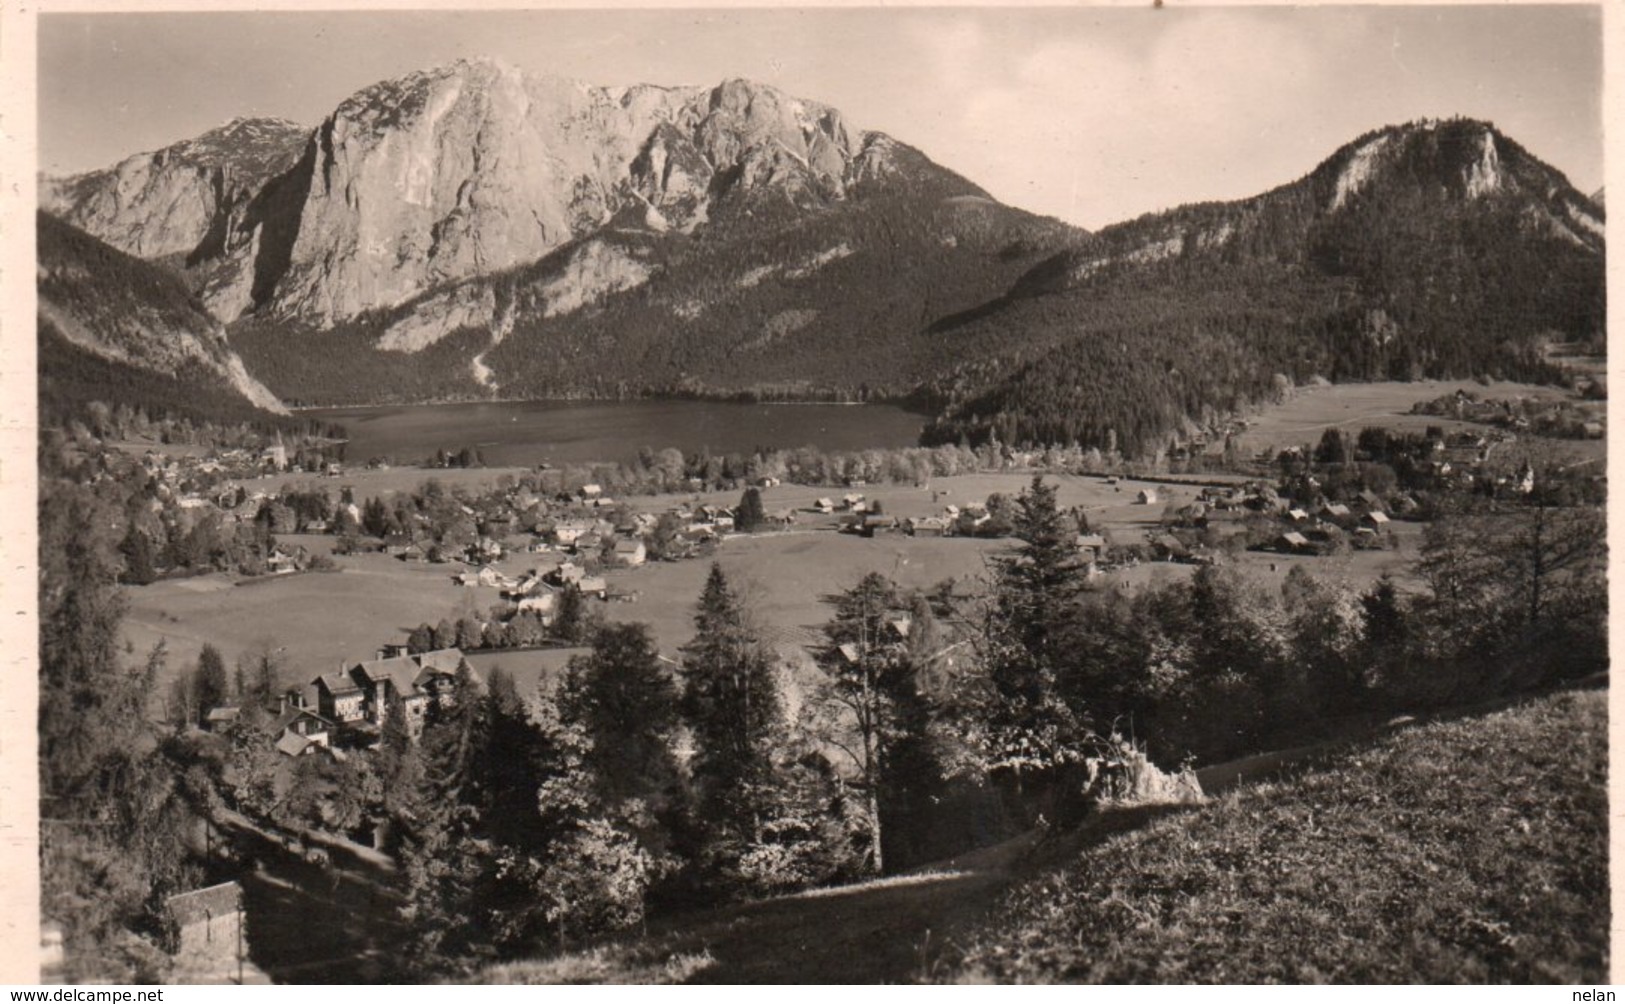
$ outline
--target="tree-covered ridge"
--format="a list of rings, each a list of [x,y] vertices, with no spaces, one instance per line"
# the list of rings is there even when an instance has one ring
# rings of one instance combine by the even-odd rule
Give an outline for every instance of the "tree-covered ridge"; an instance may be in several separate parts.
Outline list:
[[[53,424],[81,417],[92,400],[114,408],[124,405],[145,411],[151,416],[214,422],[276,424],[282,403],[250,376],[226,340],[225,331],[174,273],[163,266],[124,253],[47,214],[37,216],[38,338],[41,414]]]
[[[930,441],[996,436],[1007,442],[1069,440],[1098,444],[1110,433],[1127,453],[1153,450],[1184,423],[1266,398],[1279,381],[1409,379],[1478,375],[1545,381],[1562,379],[1540,353],[1547,341],[1600,342],[1604,326],[1604,277],[1599,224],[1594,207],[1559,175],[1485,124],[1457,121],[1375,132],[1346,147],[1299,182],[1242,202],[1189,206],[1106,229],[1028,272],[1007,295],[969,318],[954,335],[968,343],[997,343],[1009,330],[1023,331],[1029,348],[1004,359],[968,360],[931,386],[945,413],[927,434]]]

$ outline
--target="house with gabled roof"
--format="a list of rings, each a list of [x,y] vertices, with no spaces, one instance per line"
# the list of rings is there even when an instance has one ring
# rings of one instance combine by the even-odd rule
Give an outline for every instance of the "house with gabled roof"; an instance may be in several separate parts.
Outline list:
[[[640,538],[618,538],[613,545],[612,557],[616,564],[626,567],[639,567],[647,561],[647,550],[644,541]]]
[[[341,670],[333,673],[320,675],[311,681],[316,693],[315,705],[319,713],[333,722],[348,723],[362,720],[365,716],[363,687],[348,673]]]
[[[366,719],[381,727],[387,720],[391,698],[399,697],[412,729],[420,728],[432,702],[450,702],[457,673],[467,663],[460,649],[451,648],[415,654],[400,654],[363,662],[352,667],[350,674],[365,694]]]

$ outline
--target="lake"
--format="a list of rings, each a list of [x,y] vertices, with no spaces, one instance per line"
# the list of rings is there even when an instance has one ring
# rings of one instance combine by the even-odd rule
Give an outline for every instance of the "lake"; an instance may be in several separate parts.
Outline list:
[[[644,445],[658,450],[673,446],[689,454],[708,449],[714,454],[747,453],[761,447],[790,448],[809,446],[832,451],[914,446],[926,419],[893,405],[763,404],[677,400],[634,401],[589,401],[472,402],[455,404],[312,409],[300,415],[342,425],[350,436],[345,459],[353,465],[374,457],[392,458],[395,463],[411,463],[432,456],[437,449],[455,453],[466,447],[478,447],[487,466],[514,466],[633,460]]]

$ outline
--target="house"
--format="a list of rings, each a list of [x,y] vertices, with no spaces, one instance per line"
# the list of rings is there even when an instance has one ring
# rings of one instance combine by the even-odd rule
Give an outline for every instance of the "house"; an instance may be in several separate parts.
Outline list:
[[[1386,529],[1390,524],[1390,518],[1380,510],[1372,510],[1364,515],[1361,520],[1365,527],[1374,530]]]
[[[1382,500],[1373,492],[1368,489],[1360,491],[1356,497],[1365,510],[1369,512],[1380,512],[1385,509]]]
[[[1136,504],[1141,504],[1146,505],[1155,504],[1160,500],[1157,491],[1153,488],[1146,488],[1139,491],[1136,496]]]
[[[313,744],[325,747],[329,745],[331,731],[335,726],[334,722],[310,709],[295,707],[286,710],[275,722],[273,728],[284,736],[294,735],[307,740]]]
[[[601,576],[582,577],[577,583],[577,588],[582,594],[593,596],[601,600],[606,598],[608,588],[606,580]]]
[[[169,897],[164,902],[168,947],[177,960],[184,960],[189,970],[205,966],[215,969],[223,976],[234,976],[239,957],[246,953],[243,898],[241,888],[235,880]]]
[[[1340,523],[1350,521],[1352,514],[1349,507],[1340,503],[1327,503],[1320,508],[1320,516],[1332,522]]]
[[[330,721],[341,723],[360,721],[365,717],[364,694],[361,686],[348,674],[341,671],[316,677],[311,683],[316,691],[316,705],[319,713]]]
[[[923,518],[911,518],[905,522],[904,529],[910,535],[920,537],[941,537],[947,535],[949,524],[947,520],[939,517],[925,517]]]
[[[457,672],[466,662],[460,649],[452,648],[411,655],[398,655],[359,663],[351,669],[350,675],[365,693],[366,718],[380,727],[387,721],[391,699],[398,698],[413,730],[420,728],[432,700],[449,701]]]
[[[1308,512],[1300,508],[1293,508],[1288,510],[1287,515],[1292,522],[1299,523],[1306,522],[1309,518]]]
[[[507,578],[492,565],[484,565],[478,570],[477,580],[480,585],[492,588],[501,588],[510,584]]]
[[[821,497],[815,501],[814,507],[819,513],[830,514],[834,512],[836,508],[834,501],[826,497]]]
[[[241,709],[237,707],[227,706],[210,708],[205,714],[202,723],[204,729],[213,732],[221,731],[236,723],[240,717]]]
[[[595,530],[584,534],[577,538],[573,546],[574,552],[578,554],[591,554],[600,550],[602,546],[602,535]]]
[[[1108,543],[1105,537],[1099,534],[1080,534],[1075,541],[1081,556],[1087,561],[1094,562],[1102,560],[1108,547]]]
[[[411,536],[404,533],[392,533],[386,535],[384,539],[384,550],[387,555],[394,557],[402,557],[413,544]]]
[[[865,495],[858,493],[849,493],[842,497],[843,507],[849,510],[854,510],[857,506],[865,501]]]
[[[578,492],[581,498],[586,499],[593,499],[602,495],[602,486],[595,483],[582,485]]]
[[[544,625],[550,623],[557,606],[557,595],[551,592],[544,592],[527,596],[519,600],[517,604],[518,613],[531,612],[540,616]]]
[[[582,521],[558,521],[553,528],[553,538],[556,543],[562,546],[572,546],[584,535],[592,531],[594,527],[594,523]]]
[[[546,580],[555,585],[562,586],[580,582],[585,575],[585,571],[583,567],[572,562],[563,562],[545,575]]]
[[[1190,559],[1192,555],[1190,549],[1181,541],[1171,534],[1162,534],[1153,539],[1152,544],[1153,552],[1159,559],[1171,561],[1185,561]]]
[[[1310,543],[1304,535],[1294,531],[1279,535],[1274,542],[1275,549],[1282,553],[1303,553],[1310,550]]]
[[[313,753],[321,746],[326,745],[319,743],[313,738],[293,733],[284,732],[280,734],[275,744],[275,749],[285,755],[294,758]]]
[[[634,538],[616,539],[612,553],[613,560],[619,565],[626,567],[638,567],[645,563],[647,556],[646,546],[642,539]]]
[[[912,619],[907,616],[899,616],[886,619],[886,630],[889,638],[898,641],[908,641],[912,627]]]

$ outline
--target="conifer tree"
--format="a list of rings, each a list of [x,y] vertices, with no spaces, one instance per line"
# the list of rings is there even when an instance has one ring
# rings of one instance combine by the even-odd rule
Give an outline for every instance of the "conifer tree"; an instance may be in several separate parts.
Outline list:
[[[682,651],[682,710],[692,732],[695,750],[690,769],[696,794],[696,819],[712,857],[736,861],[748,846],[760,842],[764,824],[775,812],[779,793],[776,789],[774,755],[783,712],[771,659],[755,632],[747,624],[743,604],[718,564],[713,564],[695,616],[695,637]]]
[[[746,489],[741,498],[735,517],[735,528],[741,532],[754,532],[762,527],[767,520],[760,490],[754,486]]]
[[[987,768],[1010,783],[1016,796],[1025,801],[1036,791],[1041,801],[1054,794],[1069,766],[1083,761],[1094,738],[1082,710],[1064,701],[1059,682],[1073,656],[1074,630],[1085,576],[1075,546],[1076,527],[1058,509],[1055,489],[1036,474],[1030,487],[1017,498],[1013,518],[1015,534],[1024,545],[1017,554],[997,561],[994,593],[981,634],[986,681],[979,714]]]

